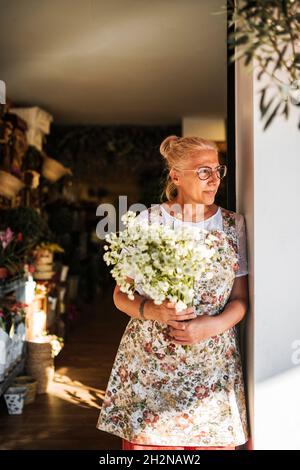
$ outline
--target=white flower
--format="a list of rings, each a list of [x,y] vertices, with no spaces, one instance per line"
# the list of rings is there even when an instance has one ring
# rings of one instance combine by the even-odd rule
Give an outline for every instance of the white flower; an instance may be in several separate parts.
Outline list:
[[[180,300],[180,302],[179,300],[176,304],[176,311],[179,312],[187,308],[187,306],[184,302]]]
[[[121,291],[127,294],[130,299],[134,300],[134,292],[139,288],[159,306],[166,299],[175,304],[177,311],[185,309],[193,300],[197,287],[204,281],[212,278],[219,267],[220,259],[222,260],[222,266],[226,269],[232,266],[232,252],[229,256],[229,245],[227,237],[223,232],[219,232],[217,236],[206,230],[200,230],[190,226],[185,226],[180,229],[174,229],[168,226],[155,223],[151,225],[136,220],[135,213],[128,211],[122,218],[126,229],[116,234],[112,233],[106,237],[107,243],[103,257],[106,264],[112,266],[111,273],[119,286]],[[127,276],[134,280],[131,284],[126,281]]]

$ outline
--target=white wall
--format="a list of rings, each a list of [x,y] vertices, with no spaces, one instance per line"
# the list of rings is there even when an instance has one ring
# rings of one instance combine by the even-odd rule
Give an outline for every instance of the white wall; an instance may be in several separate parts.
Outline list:
[[[258,103],[258,91],[262,85],[254,76],[246,74],[243,66],[238,64],[236,76],[237,124],[236,128],[237,148],[237,211],[245,214],[247,226],[250,274],[249,278],[250,284],[251,306],[248,316],[247,337],[247,368],[250,412],[254,445],[254,449],[300,449],[300,367],[297,363],[300,356],[294,347],[299,349],[300,339],[300,221],[299,212],[300,190],[300,133],[297,127],[299,116],[299,108],[292,107],[289,121],[277,118],[265,132],[263,132]]]
[[[254,426],[254,418],[253,414],[254,406],[253,400],[254,392],[254,366],[253,362],[254,352],[254,315],[253,310],[254,288],[254,182],[253,137],[253,108],[252,104],[253,98],[253,86],[252,75],[246,74],[244,69],[239,62],[236,66],[235,89],[236,101],[236,199],[236,212],[244,214],[246,222],[248,257],[248,278],[249,286],[250,306],[241,329],[242,335],[243,357],[246,367],[246,372],[245,374],[250,427],[252,432]],[[247,447],[251,449],[253,444],[250,440]]]

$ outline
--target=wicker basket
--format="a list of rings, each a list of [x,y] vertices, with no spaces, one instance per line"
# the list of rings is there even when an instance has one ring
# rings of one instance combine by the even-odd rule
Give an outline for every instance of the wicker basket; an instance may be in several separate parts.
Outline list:
[[[38,355],[38,356],[47,357],[51,357],[51,353],[52,349],[51,345],[48,339],[46,338],[42,340],[29,341],[25,344],[27,344],[27,353],[28,357],[32,358]]]
[[[19,376],[14,380],[13,385],[22,385],[26,387],[27,391],[24,404],[26,405],[34,402],[35,400],[37,389],[37,382],[33,377],[29,376]]]
[[[33,377],[37,380],[37,394],[47,393],[50,385],[53,380],[54,376],[54,360],[52,356],[52,349],[51,344],[46,339],[44,342],[30,341],[27,342],[27,354],[26,369],[28,374]]]
[[[42,169],[42,173],[44,177],[48,180],[52,182],[55,182],[63,176],[67,174],[68,174],[72,175],[72,171],[68,168],[65,167],[58,161],[49,157],[44,157],[44,161]]]
[[[21,189],[23,189],[25,185],[20,179],[9,173],[1,170],[0,173],[0,194],[5,197],[11,199],[15,197]]]

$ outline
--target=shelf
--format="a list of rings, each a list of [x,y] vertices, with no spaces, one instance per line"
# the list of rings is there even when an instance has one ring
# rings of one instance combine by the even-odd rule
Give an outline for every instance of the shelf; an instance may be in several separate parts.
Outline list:
[[[23,356],[21,360],[8,375],[4,380],[3,382],[0,382],[0,396],[4,394],[7,389],[11,384],[16,377],[24,370],[25,366],[25,356]]]

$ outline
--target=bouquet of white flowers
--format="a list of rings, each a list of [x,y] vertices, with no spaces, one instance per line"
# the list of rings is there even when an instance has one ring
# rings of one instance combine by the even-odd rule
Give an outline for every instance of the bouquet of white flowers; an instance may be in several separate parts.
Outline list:
[[[213,278],[217,263],[223,256],[224,246],[221,232],[208,231],[190,226],[185,226],[175,229],[167,225],[162,225],[158,223],[149,224],[135,220],[136,214],[129,210],[122,218],[125,228],[122,232],[107,234],[105,238],[109,245],[103,246],[106,252],[103,257],[107,265],[112,265],[111,273],[119,286],[121,291],[128,294],[129,299],[134,299],[134,292],[138,290],[157,304],[167,300],[175,304],[176,310],[180,311],[192,305],[196,290],[200,282]],[[133,281],[128,283],[128,277]]]

